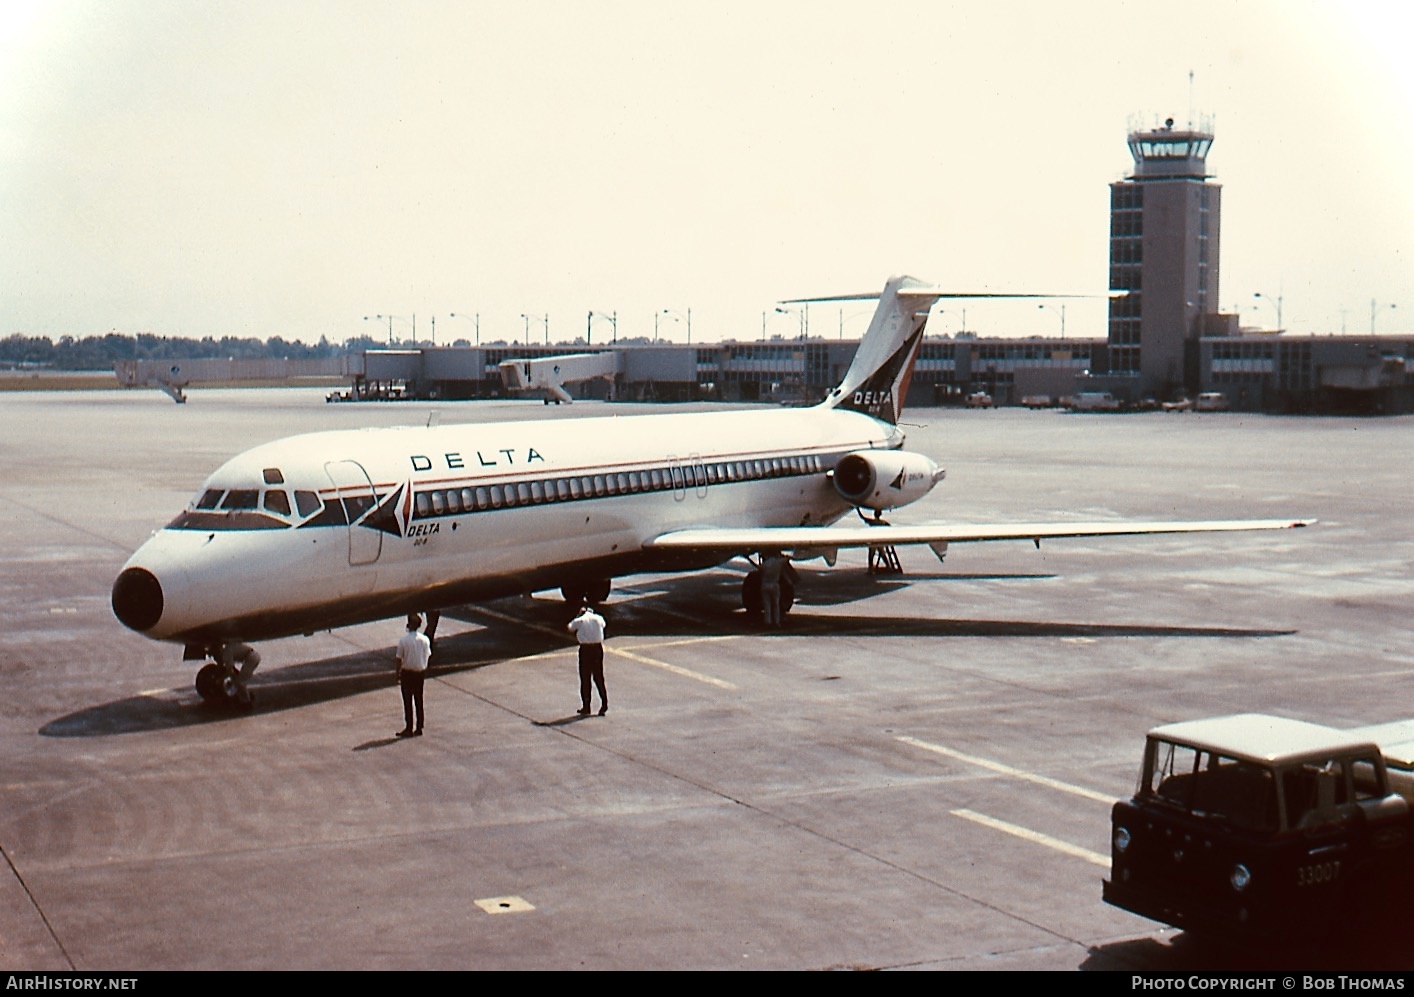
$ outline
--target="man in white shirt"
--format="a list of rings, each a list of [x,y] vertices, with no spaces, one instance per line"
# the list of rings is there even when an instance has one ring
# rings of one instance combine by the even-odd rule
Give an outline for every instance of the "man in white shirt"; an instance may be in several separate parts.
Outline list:
[[[607,714],[607,697],[603,665],[603,641],[605,634],[605,620],[586,602],[581,611],[568,625],[568,629],[576,634],[579,645],[579,669],[582,706],[577,712],[581,716],[589,715],[591,707],[591,680],[598,691],[601,703],[600,716]]]
[[[418,613],[408,615],[406,632],[397,644],[396,655],[398,666],[397,673],[404,706],[405,728],[395,733],[397,737],[413,737],[422,735],[424,722],[423,699],[424,680],[431,653],[430,641],[420,630],[422,619]],[[414,706],[416,723],[414,727]]]

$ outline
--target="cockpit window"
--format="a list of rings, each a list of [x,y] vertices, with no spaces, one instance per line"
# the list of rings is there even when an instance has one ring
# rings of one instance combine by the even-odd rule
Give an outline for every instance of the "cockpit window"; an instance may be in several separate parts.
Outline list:
[[[167,527],[174,529],[221,531],[282,529],[291,527],[290,501],[288,493],[282,488],[266,489],[263,496],[260,489],[236,489],[206,488],[190,508],[177,516]]]
[[[298,513],[301,518],[311,515],[319,510],[321,503],[316,492],[305,490],[296,490],[295,495],[295,500]]]
[[[233,511],[252,510],[258,508],[259,491],[255,489],[234,489],[227,493],[225,500],[221,504],[220,509],[227,511]]]
[[[275,485],[284,484],[284,479],[281,471],[277,468],[267,468],[262,471],[264,483],[268,485]]]

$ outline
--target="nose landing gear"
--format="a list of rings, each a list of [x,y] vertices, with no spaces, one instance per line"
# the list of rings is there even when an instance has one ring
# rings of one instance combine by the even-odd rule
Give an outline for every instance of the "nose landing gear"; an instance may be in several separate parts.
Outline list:
[[[209,648],[207,652],[212,659],[198,671],[195,682],[196,691],[205,704],[248,713],[254,708],[255,694],[249,687],[249,682],[261,660],[257,651],[247,645],[236,643],[228,645],[219,645]]]

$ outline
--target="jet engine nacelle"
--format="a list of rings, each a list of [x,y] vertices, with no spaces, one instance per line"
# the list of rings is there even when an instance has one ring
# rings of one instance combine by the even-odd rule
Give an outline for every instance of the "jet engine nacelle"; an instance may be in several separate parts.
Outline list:
[[[839,461],[833,472],[833,482],[838,493],[852,504],[879,512],[911,503],[926,495],[946,472],[925,455],[899,450],[867,450],[849,453]]]

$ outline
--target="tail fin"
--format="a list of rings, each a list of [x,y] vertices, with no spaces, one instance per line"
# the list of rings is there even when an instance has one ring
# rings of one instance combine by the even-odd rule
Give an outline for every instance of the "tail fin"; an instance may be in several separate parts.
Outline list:
[[[931,307],[944,293],[911,277],[893,277],[878,296],[878,307],[843,380],[826,398],[822,405],[861,412],[891,424],[898,420]]]

